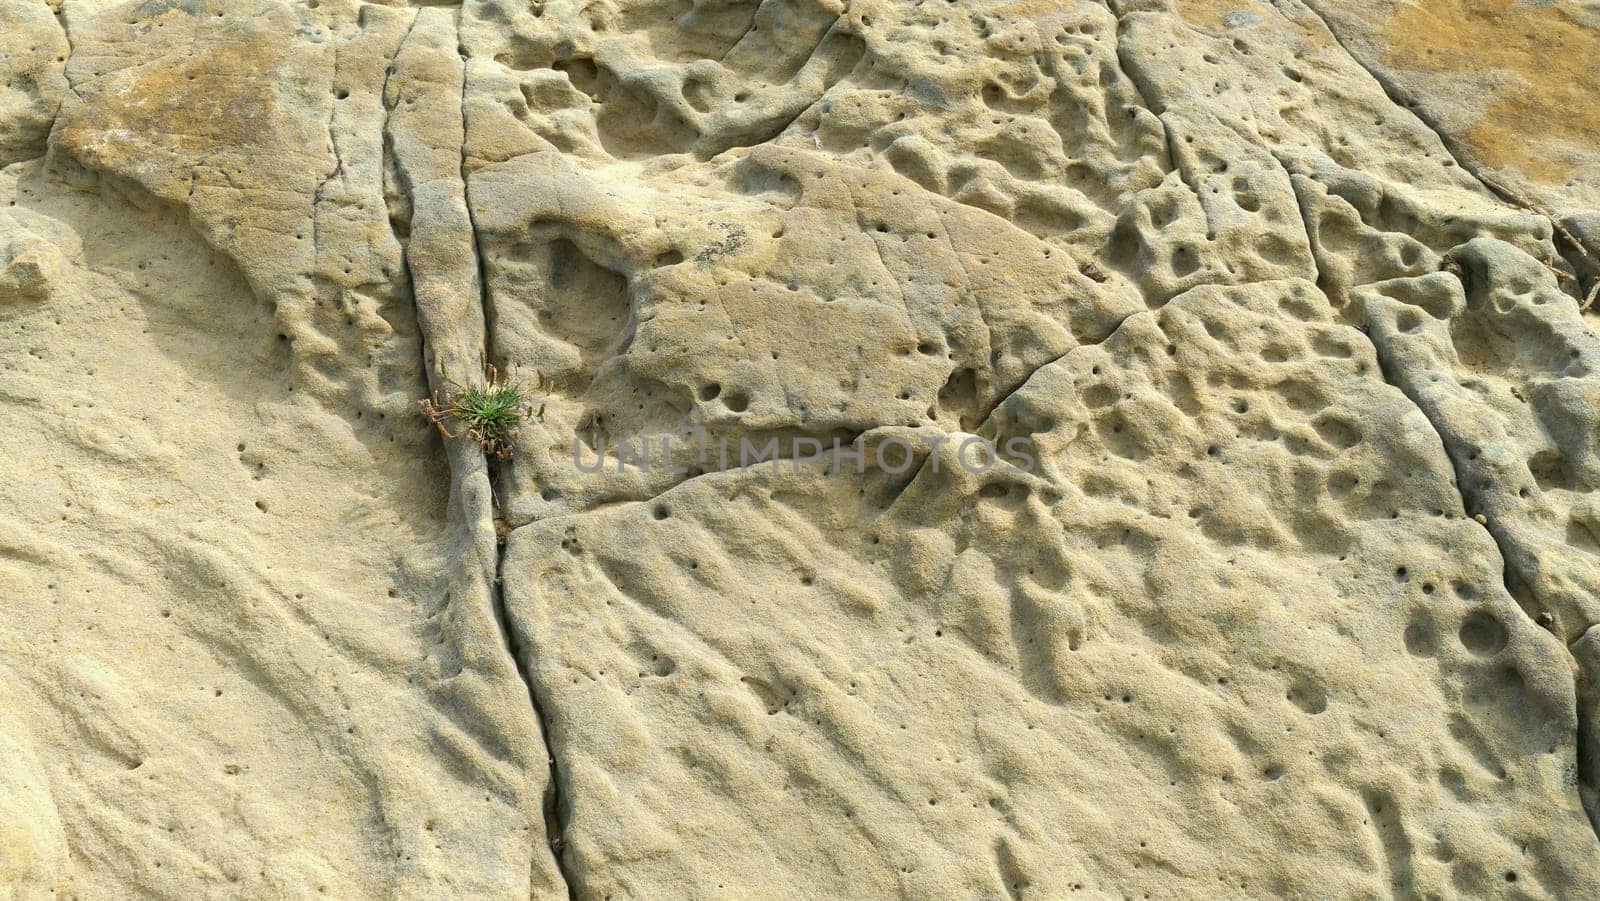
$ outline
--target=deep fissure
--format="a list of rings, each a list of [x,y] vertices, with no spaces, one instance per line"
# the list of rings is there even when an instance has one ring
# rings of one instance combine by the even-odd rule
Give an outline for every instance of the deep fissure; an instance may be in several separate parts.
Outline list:
[[[569,897],[575,897],[576,878],[569,870],[564,848],[568,807],[562,791],[563,780],[547,717],[539,704],[535,688],[524,666],[526,655],[525,647],[506,605],[503,578],[505,544],[497,540],[494,550],[495,556],[494,577],[489,589],[494,618],[513,668],[522,683],[539,732],[548,765],[547,782],[542,801],[542,812],[545,829],[545,847],[553,856]],[[475,264],[479,306],[485,319],[480,364],[489,361],[494,351],[492,308],[486,258],[472,203],[467,159],[469,126],[468,115],[469,54],[461,40],[460,8],[454,12],[453,23],[462,70],[460,105],[462,144],[459,150],[459,172]],[[500,474],[497,462],[485,456],[492,508],[490,514],[498,519],[501,505],[497,488]]]

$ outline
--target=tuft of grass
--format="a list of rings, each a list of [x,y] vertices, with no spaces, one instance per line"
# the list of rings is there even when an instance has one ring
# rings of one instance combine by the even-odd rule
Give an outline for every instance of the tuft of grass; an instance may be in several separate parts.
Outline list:
[[[452,380],[444,373],[445,387],[419,402],[419,410],[447,438],[466,436],[474,440],[485,453],[503,461],[513,456],[519,426],[527,419],[543,420],[544,406],[533,409],[530,389],[510,375],[502,376],[491,364],[485,368],[485,383],[464,385]],[[446,425],[453,422],[461,429],[453,434]],[[544,386],[542,373],[537,380],[535,388]]]

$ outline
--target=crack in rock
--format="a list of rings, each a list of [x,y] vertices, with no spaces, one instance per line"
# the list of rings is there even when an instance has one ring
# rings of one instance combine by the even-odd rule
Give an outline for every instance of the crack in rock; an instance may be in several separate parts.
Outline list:
[[[1588,177],[1546,178],[1586,152],[1561,143],[1587,109],[1516,146],[1520,171],[1476,162],[1437,82],[1385,54],[1411,7],[1377,0],[1360,21],[1326,3],[817,1],[564,3],[29,2],[0,6],[0,500],[0,592],[14,608],[0,672],[0,792],[0,882],[30,896],[925,897],[1579,894],[1600,881],[1595,695],[1600,585],[1600,344],[1581,314]],[[543,417],[522,424],[512,459],[494,462],[415,415],[418,398],[489,365],[541,380]],[[1576,44],[1566,10],[1460,2],[1439,36],[1514,20],[1504,45],[1473,45],[1485,64],[1524,74],[1523,30]],[[1435,34],[1426,59],[1455,73],[1461,50]]]

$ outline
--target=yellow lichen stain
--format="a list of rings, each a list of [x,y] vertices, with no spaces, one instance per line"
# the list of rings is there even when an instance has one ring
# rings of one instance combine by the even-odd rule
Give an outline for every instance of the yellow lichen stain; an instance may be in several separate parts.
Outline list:
[[[1572,164],[1547,142],[1551,139],[1600,150],[1600,30],[1577,21],[1567,1],[1541,7],[1515,0],[1429,0],[1402,8],[1385,26],[1386,64],[1397,68],[1477,75],[1507,75],[1486,104],[1483,118],[1462,140],[1482,163],[1492,168],[1515,166],[1537,182],[1561,183],[1573,174]]]
[[[65,126],[60,138],[80,160],[98,168],[143,170],[149,160],[170,157],[201,157],[219,150],[271,149],[284,143],[281,106],[275,93],[285,74],[288,37],[264,29],[211,42],[199,42],[199,50],[181,58],[164,57],[86,80],[81,89],[84,106]],[[171,184],[146,185],[160,196],[176,190]],[[165,15],[177,17],[185,13],[175,10]]]
[[[107,115],[135,133],[156,132],[199,150],[220,145],[238,147],[251,146],[267,138],[276,106],[273,96],[277,55],[259,42],[227,44],[173,66],[145,70],[117,90],[107,92],[100,101]]]

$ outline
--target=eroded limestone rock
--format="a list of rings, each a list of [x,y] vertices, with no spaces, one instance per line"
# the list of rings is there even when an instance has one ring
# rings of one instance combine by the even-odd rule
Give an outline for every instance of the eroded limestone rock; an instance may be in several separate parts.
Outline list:
[[[0,880],[8,896],[892,897],[1581,895],[1597,883],[1596,649],[1595,336],[1577,306],[1587,273],[1555,223],[1581,237],[1595,205],[1581,178],[1583,117],[1552,123],[1517,41],[1494,50],[1481,96],[1539,138],[1504,160],[1447,81],[1467,51],[1442,31],[1407,32],[1440,55],[1397,58],[1398,6],[1371,19],[1321,2],[816,0],[469,0],[457,5],[318,0],[14,0],[0,12],[0,587],[10,615],[0,631]],[[468,440],[439,438],[413,411],[428,389],[476,378],[486,364],[548,380],[542,421],[525,424],[513,462],[491,465]],[[1517,20],[1581,44],[1568,9]],[[962,443],[1025,448],[974,471]],[[796,459],[861,438],[862,458]],[[739,461],[742,443],[775,449],[778,462]],[[1493,171],[1535,200],[1509,202]],[[1414,89],[1422,118],[1392,97]]]
[[[1576,796],[1572,680],[1560,642],[1527,619],[1505,591],[1494,541],[1464,513],[1437,435],[1418,409],[1383,379],[1371,347],[1308,282],[1282,281],[1234,288],[1200,288],[1041,369],[985,423],[984,432],[1035,436],[1039,469],[968,473],[948,448],[904,473],[759,466],[697,478],[651,500],[515,531],[505,567],[509,608],[562,772],[570,870],[582,895],[695,894],[713,883],[732,893],[916,895],[1154,892],[1191,884],[1252,895],[1455,890],[1489,894],[1514,879],[1548,888],[1591,880],[1593,839]],[[1542,812],[1535,819],[1505,792],[1512,784]]]

